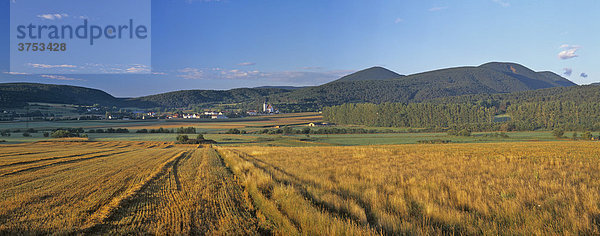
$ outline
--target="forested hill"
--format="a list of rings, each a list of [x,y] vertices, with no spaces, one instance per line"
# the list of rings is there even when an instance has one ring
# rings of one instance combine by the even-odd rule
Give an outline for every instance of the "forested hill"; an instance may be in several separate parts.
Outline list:
[[[120,104],[120,100],[101,90],[74,86],[45,84],[29,83],[2,83],[0,86],[0,107],[20,107],[29,102],[59,103],[64,104],[84,104],[89,105],[98,104],[108,106],[112,106]]]
[[[386,80],[398,78],[404,76],[397,73],[382,67],[372,67],[367,69],[356,72],[345,76],[332,82],[342,82],[355,81]]]
[[[150,103],[157,107],[187,107],[191,105],[210,104],[250,103],[255,103],[257,108],[259,103],[263,103],[266,98],[275,94],[284,93],[291,91],[290,89],[274,88],[238,88],[240,89],[224,90],[188,90],[178,91],[154,95],[131,99],[128,101],[144,104]]]
[[[554,87],[570,86],[577,85],[562,77],[551,72],[535,72],[523,66],[512,63],[502,63],[494,62],[475,67],[462,67],[445,69],[427,72],[386,80],[339,80],[335,82],[313,87],[295,90],[289,93],[275,95],[273,100],[277,100],[281,103],[314,103],[320,106],[338,105],[345,103],[356,103],[367,102],[371,103],[398,102],[406,103],[411,102],[421,102],[437,98],[463,95],[468,94],[484,94],[507,93]]]
[[[0,107],[21,107],[27,102],[38,102],[89,105],[98,104],[107,106],[148,108],[153,107],[175,108],[195,106],[210,106],[218,104],[237,104],[241,107],[256,107],[266,99],[285,112],[296,111],[317,110],[322,107],[347,103],[422,102],[436,99],[463,95],[508,93],[555,87],[571,86],[576,84],[551,72],[535,72],[523,66],[512,63],[498,63],[494,62],[475,67],[462,67],[445,69],[404,76],[380,67],[374,67],[345,76],[338,80],[319,86],[296,88],[275,87],[245,88],[226,90],[184,90],[136,98],[116,98],[109,94],[100,90],[73,86],[26,83],[12,83],[0,84]]]

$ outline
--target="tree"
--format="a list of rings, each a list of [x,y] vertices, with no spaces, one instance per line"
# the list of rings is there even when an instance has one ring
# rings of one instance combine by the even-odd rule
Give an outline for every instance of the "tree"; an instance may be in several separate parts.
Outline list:
[[[77,137],[80,136],[76,133],[73,133],[67,130],[55,130],[51,135],[51,137],[56,138],[62,138],[73,137]]]
[[[178,135],[177,138],[177,142],[180,143],[187,143],[187,142],[189,139],[190,138],[186,135]]]
[[[464,129],[458,132],[459,137],[460,136],[471,136],[471,132],[469,130],[465,129]]]
[[[578,133],[576,132],[574,132],[572,136],[572,137],[575,141],[578,137]]]
[[[583,139],[586,140],[591,140],[593,137],[591,132],[590,131],[586,131],[582,136]]]
[[[195,139],[200,140],[205,140],[204,136],[202,134],[198,134],[197,138]]]
[[[22,133],[23,137],[31,137],[31,134],[29,132],[26,132]]]
[[[555,136],[557,138],[562,138],[564,134],[564,130],[563,130],[559,128],[560,129],[556,129],[552,131],[553,136]]]
[[[10,130],[2,130],[1,132],[0,130],[0,135],[4,137],[8,137],[11,136]]]

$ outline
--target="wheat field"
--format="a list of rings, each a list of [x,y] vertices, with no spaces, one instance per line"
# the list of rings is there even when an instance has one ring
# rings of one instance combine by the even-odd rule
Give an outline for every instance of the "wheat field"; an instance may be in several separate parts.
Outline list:
[[[188,234],[215,235],[441,235],[469,235],[480,234],[497,235],[600,234],[600,150],[595,142],[548,142],[469,144],[430,144],[336,147],[231,147],[183,145],[161,142],[43,142],[0,146],[0,234],[129,234],[176,235]]]

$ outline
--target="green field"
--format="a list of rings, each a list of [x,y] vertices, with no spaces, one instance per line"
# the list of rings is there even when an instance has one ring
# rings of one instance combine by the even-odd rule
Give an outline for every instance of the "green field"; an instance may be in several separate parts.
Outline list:
[[[407,128],[389,128],[385,127],[373,128],[354,126],[333,126],[339,128],[365,128],[380,131],[373,134],[319,134],[301,135],[259,134],[254,132],[269,128],[288,126],[298,129],[306,128],[309,122],[320,122],[322,118],[318,113],[301,113],[299,114],[284,114],[271,116],[221,120],[146,120],[86,121],[69,121],[9,122],[0,122],[0,130],[7,129],[14,130],[18,129],[22,131],[13,133],[8,137],[0,137],[0,140],[5,140],[5,144],[41,141],[52,139],[43,137],[43,132],[61,128],[82,128],[87,129],[128,128],[131,133],[87,133],[90,140],[99,141],[174,141],[178,134],[171,133],[134,133],[139,129],[155,129],[161,127],[172,129],[180,127],[194,127],[198,133],[204,133],[206,138],[216,140],[220,145],[233,146],[257,145],[266,146],[295,146],[366,145],[412,144],[427,140],[448,140],[454,143],[484,143],[507,142],[540,141],[563,141],[569,139],[558,139],[552,136],[550,131],[507,132],[508,138],[490,136],[495,132],[483,132],[473,133],[470,137],[451,136],[444,133],[409,133]],[[39,130],[30,137],[23,137],[21,132],[27,128]],[[250,134],[225,134],[228,130],[234,128],[246,131]],[[571,137],[573,132],[566,132],[565,137]],[[315,130],[324,127],[310,127]]]

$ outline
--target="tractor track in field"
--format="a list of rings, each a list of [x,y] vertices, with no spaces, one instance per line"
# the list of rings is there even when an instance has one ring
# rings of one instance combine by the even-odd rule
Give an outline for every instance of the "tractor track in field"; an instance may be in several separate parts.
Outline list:
[[[254,164],[255,166],[271,176],[276,182],[291,186],[297,190],[316,207],[324,210],[332,214],[340,217],[352,219],[355,223],[367,226],[379,231],[385,230],[377,225],[377,218],[370,205],[364,200],[361,197],[354,194],[347,193],[343,193],[338,190],[327,190],[322,186],[314,181],[304,180],[290,173],[275,165],[268,163],[242,151],[236,150],[230,150],[240,158]],[[327,192],[335,195],[345,200],[353,200],[365,211],[367,221],[365,225],[356,217],[351,214],[352,213],[337,208],[319,200],[309,192],[306,186],[312,186],[319,189],[322,189]],[[274,173],[278,173],[289,178],[289,180],[277,177]],[[388,234],[391,232],[385,232]]]
[[[15,151],[17,152],[6,153],[0,154],[0,158],[5,157],[9,157],[20,156],[29,155],[42,154],[46,153],[59,152],[57,151],[51,151],[33,152],[21,152]]]
[[[130,152],[132,152],[135,150],[130,150],[126,151],[123,151],[104,154],[81,158],[56,162],[38,166],[30,167],[22,169],[17,170],[0,175],[0,178],[12,175],[30,171],[33,171],[46,168],[49,167],[67,164],[75,163],[83,161],[106,157],[117,155]]]
[[[180,160],[191,155],[191,150],[186,152],[181,152],[176,154],[162,165],[158,170],[153,173],[143,182],[125,191],[125,195],[120,197],[116,197],[110,202],[96,211],[88,220],[87,226],[82,229],[81,233],[86,234],[92,233],[97,234],[101,232],[109,232],[112,226],[109,221],[117,220],[136,200],[141,195],[149,188],[149,186],[166,174],[168,174],[170,168],[179,163]]]
[[[44,158],[28,161],[23,161],[0,165],[0,168],[10,167],[14,166],[37,163],[44,161],[61,159],[74,157],[81,156],[89,155],[107,152],[109,152],[112,150],[104,150],[100,151],[92,152],[80,154],[73,154],[69,155],[52,157],[48,158]]]

